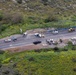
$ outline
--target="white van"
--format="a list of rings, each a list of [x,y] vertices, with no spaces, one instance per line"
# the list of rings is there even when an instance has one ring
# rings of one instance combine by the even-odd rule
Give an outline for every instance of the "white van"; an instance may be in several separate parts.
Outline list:
[[[56,30],[52,31],[52,34],[58,34],[58,32],[59,31]]]

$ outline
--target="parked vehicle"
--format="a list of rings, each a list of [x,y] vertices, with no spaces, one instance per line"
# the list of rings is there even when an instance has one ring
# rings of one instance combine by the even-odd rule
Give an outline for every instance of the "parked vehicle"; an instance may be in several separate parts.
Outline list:
[[[17,39],[16,37],[12,37],[11,40],[15,42]]]
[[[53,45],[57,45],[59,43],[57,41],[53,41],[52,43]]]
[[[51,45],[51,42],[48,40],[46,40],[47,44]]]
[[[50,45],[53,44],[54,40],[53,42],[53,39],[50,39],[48,40],[45,41]]]
[[[24,34],[23,32],[23,37],[27,36],[27,32],[25,32]]]
[[[4,42],[7,43],[13,41],[9,38],[7,39],[5,39]]]
[[[41,41],[35,41],[32,43],[36,45],[41,43]]]
[[[52,34],[58,34],[58,30],[54,30],[53,29]]]
[[[38,33],[37,33],[33,34],[37,37],[40,37],[41,39],[42,35]]]
[[[70,28],[69,27],[68,32],[72,32],[76,30],[74,28]]]

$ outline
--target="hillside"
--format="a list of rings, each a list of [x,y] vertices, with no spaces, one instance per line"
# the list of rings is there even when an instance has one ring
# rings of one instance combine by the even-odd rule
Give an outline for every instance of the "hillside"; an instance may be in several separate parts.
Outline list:
[[[39,28],[52,27],[58,27],[62,28],[60,27],[76,26],[76,9],[75,11],[76,7],[76,0],[31,0],[33,1],[29,0],[0,0],[0,31],[2,35],[0,36],[3,37],[8,36],[12,34],[20,33],[19,30],[21,27],[23,30],[23,32],[29,29]]]
[[[75,50],[71,50],[58,52],[51,51],[51,50],[50,48],[48,52],[47,48],[46,50],[38,51],[40,50],[34,51],[27,51],[19,53],[11,54],[13,53],[4,52],[6,53],[1,54],[1,50],[0,53],[0,75],[76,75],[76,52]]]
[[[0,10],[5,11],[13,12],[11,11],[15,12],[15,11],[27,13],[28,12],[32,12],[38,14],[36,13],[41,14],[53,14],[51,13],[55,14],[66,15],[68,13],[67,17],[69,14],[75,14],[76,12],[75,8],[76,10],[76,0],[31,0],[33,1],[29,0],[3,0],[1,1],[0,2]]]

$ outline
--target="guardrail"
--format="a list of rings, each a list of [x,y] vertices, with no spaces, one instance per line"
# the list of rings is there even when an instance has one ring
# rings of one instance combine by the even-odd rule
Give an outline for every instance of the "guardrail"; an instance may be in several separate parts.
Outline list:
[[[76,28],[76,26],[73,26],[73,27],[61,28],[57,28],[57,30],[66,30],[70,28]]]
[[[76,28],[76,26],[71,26],[73,27],[62,28],[58,28],[55,30],[61,31],[68,30],[70,28]],[[52,32],[54,30],[50,29],[47,29],[47,32]]]

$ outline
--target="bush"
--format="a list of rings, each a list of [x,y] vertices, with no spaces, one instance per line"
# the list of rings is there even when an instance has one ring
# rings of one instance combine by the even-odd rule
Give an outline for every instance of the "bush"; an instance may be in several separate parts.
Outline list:
[[[59,52],[61,50],[57,47],[55,47],[52,49],[56,52]]]
[[[23,16],[20,14],[17,13],[13,15],[11,20],[12,24],[15,24],[22,23],[23,19]]]
[[[40,23],[42,19],[40,17],[30,16],[29,16],[27,20],[28,20],[28,22],[32,23],[30,24]]]
[[[34,61],[34,59],[35,58],[31,57],[27,60],[32,61]]]
[[[7,27],[8,26],[2,25],[0,25],[0,33],[6,29]]]
[[[75,22],[76,20],[76,16],[75,14],[72,18],[72,21]]]
[[[40,53],[41,51],[41,49],[37,49],[33,51]]]
[[[44,5],[48,5],[48,0],[42,0]]]
[[[48,2],[48,0],[41,0],[44,2]]]
[[[22,0],[17,0],[17,3],[21,4],[22,2]]]
[[[3,18],[3,14],[1,13],[0,13],[0,20],[1,22]]]
[[[76,68],[73,68],[73,71],[76,72]]]
[[[17,63],[15,63],[14,62],[13,67],[16,67],[17,65]]]
[[[47,49],[42,49],[43,52],[47,52],[52,50],[49,48]]]
[[[8,58],[4,60],[3,59],[2,63],[9,63],[11,59],[12,58]]]
[[[76,47],[74,46],[73,45],[72,50],[76,50]]]
[[[6,51],[0,50],[0,54],[4,54],[5,52]]]
[[[13,74],[16,75],[22,75],[18,73],[20,72],[17,71]]]
[[[76,58],[72,58],[72,61],[75,62],[76,62]]]
[[[7,12],[3,14],[3,23],[7,23],[7,24],[11,22],[12,14],[11,14]]]
[[[0,64],[0,69],[2,66],[2,64]]]
[[[70,42],[69,40],[68,45],[73,45],[71,41]]]
[[[46,20],[45,18],[45,23],[54,21],[58,21],[57,17],[53,15],[50,15]]]
[[[68,51],[68,48],[63,48],[62,51]]]
[[[2,73],[4,74],[9,74],[9,71],[7,70]]]

